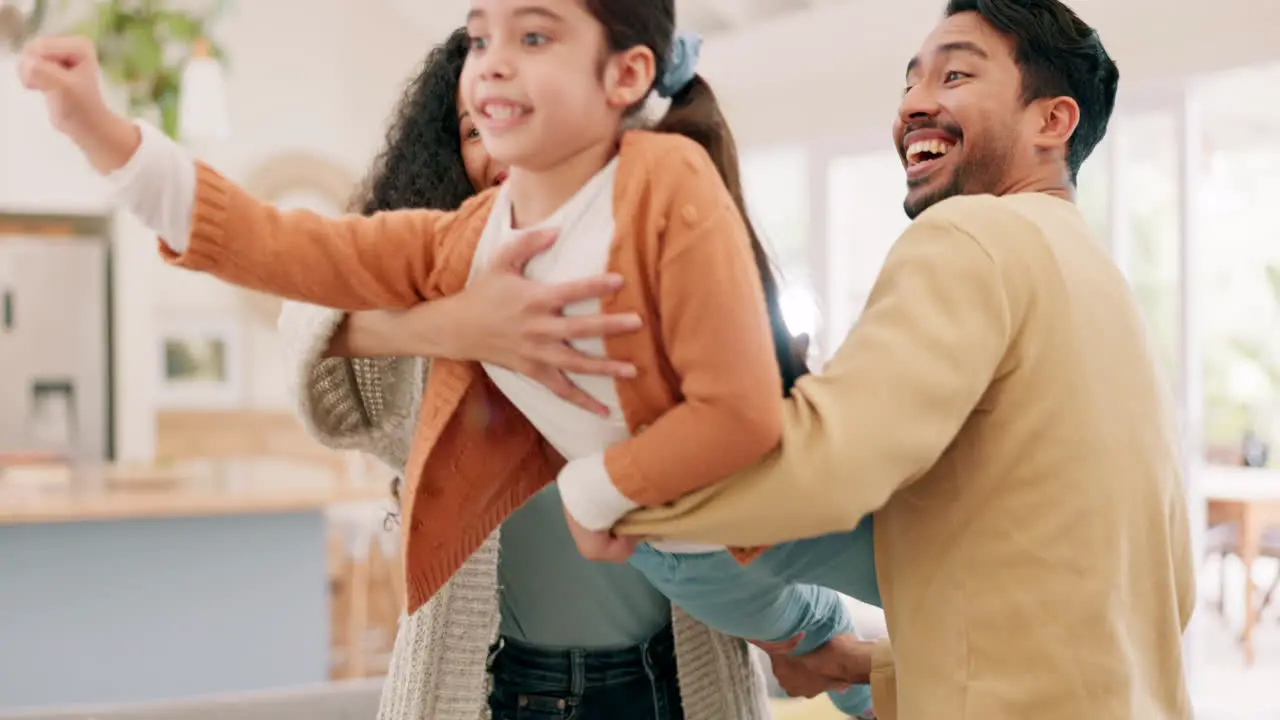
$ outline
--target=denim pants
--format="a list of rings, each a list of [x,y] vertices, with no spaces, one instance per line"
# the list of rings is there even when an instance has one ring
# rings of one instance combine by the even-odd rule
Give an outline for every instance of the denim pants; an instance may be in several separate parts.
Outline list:
[[[870,540],[869,519],[856,531],[780,545],[745,567],[726,551],[678,555],[658,550],[646,543],[639,546],[630,561],[655,587],[695,619],[725,634],[752,640],[779,641],[804,633],[795,653],[809,653],[836,635],[854,631],[846,606],[836,590],[830,589],[823,580],[837,580],[842,591],[859,599],[880,601],[874,578],[874,561]],[[864,685],[828,694],[834,704],[845,714],[856,716],[869,712],[871,704],[869,687]]]
[[[672,631],[669,627],[646,642],[627,648],[611,650],[545,649],[507,638],[501,638],[490,653],[490,668],[493,682],[489,702],[493,720],[683,720]]]
[[[838,592],[875,607],[882,607],[875,567],[873,536],[873,515],[867,515],[853,531],[836,533],[781,544],[770,548],[747,567],[754,573],[763,573],[785,582],[815,584]]]

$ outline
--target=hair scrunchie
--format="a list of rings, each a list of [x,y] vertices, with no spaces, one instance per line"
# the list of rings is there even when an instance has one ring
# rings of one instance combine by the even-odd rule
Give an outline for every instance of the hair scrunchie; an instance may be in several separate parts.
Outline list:
[[[674,39],[670,54],[667,60],[665,71],[656,83],[654,89],[660,97],[671,98],[685,88],[694,78],[703,40],[700,35],[687,32],[678,32]]]

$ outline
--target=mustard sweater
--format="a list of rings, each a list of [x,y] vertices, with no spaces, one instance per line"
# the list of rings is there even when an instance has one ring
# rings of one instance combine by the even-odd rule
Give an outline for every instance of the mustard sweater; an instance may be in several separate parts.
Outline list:
[[[1043,194],[957,197],[933,206],[908,228],[892,249],[863,316],[823,373],[801,380],[785,410],[782,447],[753,467],[667,507],[636,511],[618,531],[734,545],[763,545],[850,529],[866,514],[874,511],[877,571],[893,648],[878,660],[872,688],[880,717],[902,720],[1153,720],[1191,717],[1180,640],[1192,612],[1195,588],[1177,433],[1141,315],[1125,281],[1072,203]]]

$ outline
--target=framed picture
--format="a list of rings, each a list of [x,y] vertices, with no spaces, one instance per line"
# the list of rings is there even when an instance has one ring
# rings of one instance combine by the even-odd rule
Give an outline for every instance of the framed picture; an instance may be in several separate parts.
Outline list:
[[[233,313],[213,313],[191,311],[161,317],[157,330],[160,375],[156,406],[166,409],[229,409],[243,406],[245,399],[245,348],[243,318]]]

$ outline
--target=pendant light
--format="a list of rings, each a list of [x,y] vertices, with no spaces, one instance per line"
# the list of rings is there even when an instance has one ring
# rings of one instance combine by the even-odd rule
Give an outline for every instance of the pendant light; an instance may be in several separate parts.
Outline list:
[[[226,100],[225,78],[222,66],[212,54],[211,47],[206,38],[200,38],[194,43],[192,55],[183,72],[179,108],[179,131],[183,140],[189,142],[224,139],[230,135],[230,126]]]

